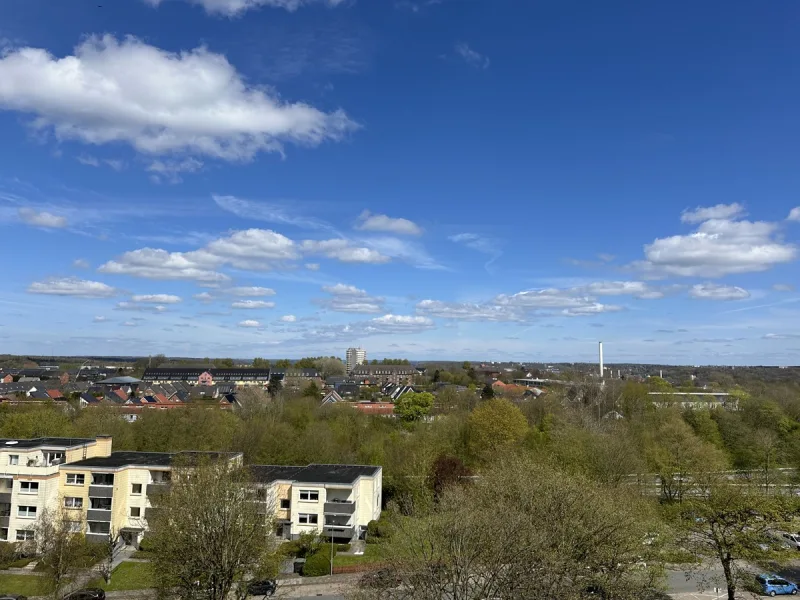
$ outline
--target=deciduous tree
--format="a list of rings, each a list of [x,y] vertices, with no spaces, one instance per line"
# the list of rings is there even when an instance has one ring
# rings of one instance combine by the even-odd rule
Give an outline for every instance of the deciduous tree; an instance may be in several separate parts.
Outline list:
[[[409,392],[399,397],[395,404],[394,411],[397,416],[403,420],[409,422],[419,420],[428,415],[434,403],[434,397],[431,393],[425,392]]]

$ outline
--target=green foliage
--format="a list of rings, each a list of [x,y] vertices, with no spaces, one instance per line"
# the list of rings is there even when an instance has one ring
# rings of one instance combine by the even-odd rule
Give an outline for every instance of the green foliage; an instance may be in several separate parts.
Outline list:
[[[321,390],[317,384],[312,381],[303,389],[302,394],[303,397],[313,398],[318,400],[321,396]]]
[[[306,577],[314,577],[328,575],[331,573],[331,568],[330,555],[326,554],[323,549],[308,556],[303,566],[302,575]]]
[[[263,369],[270,368],[270,362],[268,359],[258,358],[254,358],[252,364],[253,368],[261,368]]]
[[[233,360],[229,358],[222,359],[215,359],[213,362],[216,368],[234,368],[235,364]]]
[[[494,398],[495,394],[494,389],[490,383],[487,383],[483,388],[481,392],[481,399],[488,400]]]
[[[279,548],[284,555],[299,558],[305,558],[321,549],[323,545],[323,540],[315,533],[309,532],[299,534],[297,539],[286,542]]]
[[[529,429],[527,421],[519,408],[508,400],[495,398],[481,402],[471,413],[468,420],[468,430],[469,446],[474,456],[485,459],[493,457],[519,442],[525,437]]]
[[[154,588],[156,583],[151,563],[141,562],[130,562],[124,561],[111,572],[111,581],[107,584],[103,579],[99,579],[90,583],[91,587],[98,587],[110,592],[117,591],[128,591],[150,589]]]
[[[335,547],[336,552],[349,552],[351,549],[351,544],[347,543],[348,544],[337,544]]]
[[[375,544],[384,542],[392,538],[394,529],[388,518],[383,514],[379,520],[373,520],[368,523],[366,541],[369,544]]]
[[[280,370],[285,370],[291,368],[292,365],[291,360],[287,359],[280,359],[275,362],[274,368]]]
[[[394,411],[397,416],[404,421],[409,422],[417,421],[428,415],[434,403],[434,395],[428,392],[410,392],[401,396],[396,400]]]

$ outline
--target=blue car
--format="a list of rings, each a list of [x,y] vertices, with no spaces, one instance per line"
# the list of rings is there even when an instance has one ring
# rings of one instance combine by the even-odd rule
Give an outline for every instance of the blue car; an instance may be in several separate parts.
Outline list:
[[[783,595],[796,595],[798,592],[798,588],[797,584],[788,581],[776,575],[760,575],[756,578],[761,588],[763,593],[770,596]]]

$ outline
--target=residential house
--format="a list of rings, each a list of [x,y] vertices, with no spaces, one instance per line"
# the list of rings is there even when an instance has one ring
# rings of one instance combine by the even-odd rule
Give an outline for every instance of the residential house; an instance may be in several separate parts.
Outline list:
[[[394,417],[394,404],[390,402],[359,402],[353,404],[354,408],[363,414],[390,417]]]
[[[402,384],[396,384],[388,383],[381,390],[382,395],[390,397],[394,402],[401,396],[407,393],[415,393],[416,391],[413,386]]]
[[[268,505],[275,506],[277,520],[275,534],[280,539],[296,539],[303,533],[315,533],[338,540],[347,541],[364,537],[369,522],[380,517],[382,498],[382,468],[378,466],[350,465],[328,465],[312,464],[304,467],[270,466],[251,466],[254,484],[265,490],[264,497]]]
[[[95,438],[47,438],[25,439],[0,439],[0,541],[33,541],[36,519],[45,509],[56,510],[60,505],[59,466],[98,456],[108,456],[111,452],[112,439],[106,435]]]
[[[344,402],[344,400],[335,390],[331,390],[323,397],[321,405],[323,406],[337,403]]]
[[[401,384],[408,384],[412,383],[414,378],[417,374],[417,370],[413,366],[407,365],[367,365],[366,364],[356,366],[351,373],[351,377],[359,381],[364,385],[384,385],[388,383]]]
[[[209,369],[201,368],[181,368],[147,368],[142,377],[143,382],[158,384],[181,382],[191,382],[198,385],[211,385],[222,382],[231,383],[237,386],[267,385],[270,377],[270,369],[244,368],[229,368],[219,369],[213,368]]]

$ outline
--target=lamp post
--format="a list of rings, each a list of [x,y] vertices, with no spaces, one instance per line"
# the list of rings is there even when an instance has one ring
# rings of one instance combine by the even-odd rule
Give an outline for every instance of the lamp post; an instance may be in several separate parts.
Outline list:
[[[330,537],[331,546],[330,563],[330,572],[331,576],[333,575],[334,557],[334,539],[332,535]]]

